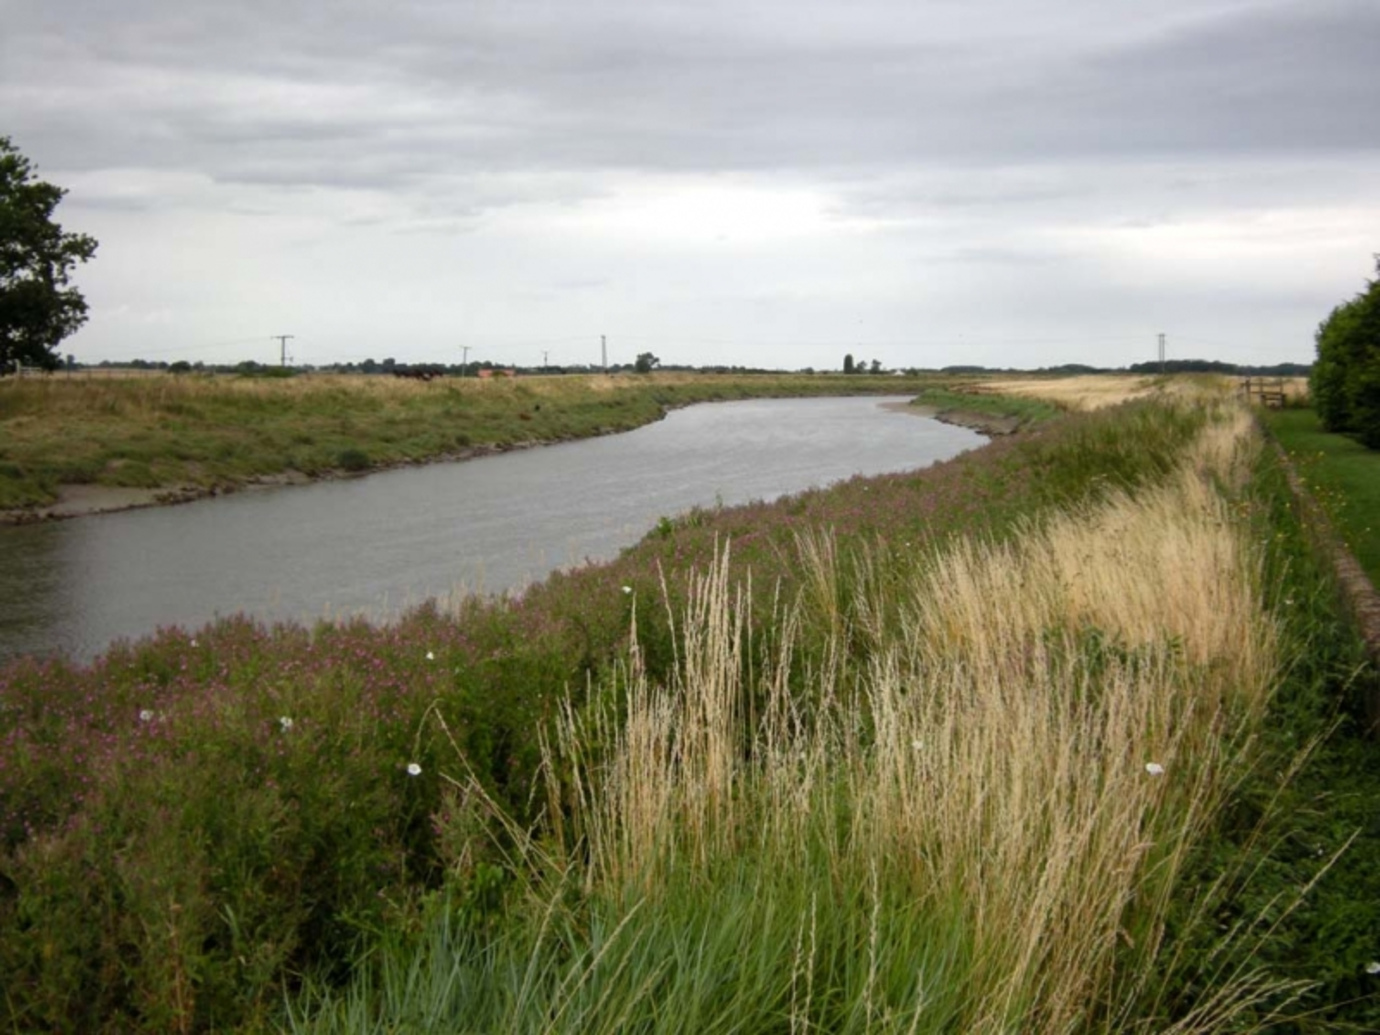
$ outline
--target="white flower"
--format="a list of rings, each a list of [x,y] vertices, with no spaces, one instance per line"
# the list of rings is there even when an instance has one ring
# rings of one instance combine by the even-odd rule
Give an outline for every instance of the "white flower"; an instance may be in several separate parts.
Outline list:
[[[295,721],[290,717],[286,716],[281,716],[278,721],[282,732],[286,732],[292,729]]]
[[[1380,975],[1380,961],[1371,961],[1365,968],[1365,972],[1369,975]]]
[[[624,594],[630,594],[634,591],[630,585],[624,585],[620,588]]]
[[[923,742],[918,738],[912,740],[912,747],[917,753],[923,749]]]
[[[198,646],[198,642],[195,638],[191,638],[189,643],[190,647],[195,648]]]
[[[414,777],[419,776],[422,772],[422,768],[418,763],[412,762],[407,765],[406,770],[409,775]]]
[[[156,714],[150,709],[142,709],[139,713],[139,720],[142,722],[150,722],[154,720]]]
[[[1150,762],[1145,764],[1145,771],[1152,776],[1158,776],[1164,773],[1164,766],[1156,762]]]
[[[425,656],[428,661],[434,660],[435,658],[434,651],[428,650]]]

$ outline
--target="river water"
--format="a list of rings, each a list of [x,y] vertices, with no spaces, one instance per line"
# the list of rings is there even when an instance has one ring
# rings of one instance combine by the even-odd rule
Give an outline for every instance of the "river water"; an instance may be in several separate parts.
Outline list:
[[[363,613],[383,620],[431,597],[515,590],[557,568],[610,558],[642,537],[661,518],[695,507],[767,500],[850,477],[912,469],[955,455],[986,441],[971,431],[885,408],[904,399],[854,398],[737,401],[695,405],[630,433],[304,486],[257,490],[179,505],[0,529],[0,660],[24,654],[61,654],[87,661],[116,638],[136,637],[171,624],[194,629],[218,616],[243,612],[265,620],[319,618]]]

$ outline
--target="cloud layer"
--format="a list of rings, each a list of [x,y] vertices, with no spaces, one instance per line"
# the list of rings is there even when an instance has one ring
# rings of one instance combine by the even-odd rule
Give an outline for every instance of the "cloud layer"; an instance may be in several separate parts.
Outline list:
[[[456,359],[461,345],[497,361],[592,362],[604,332],[621,360],[649,347],[668,362],[836,367],[847,350],[894,365],[1120,363],[1148,358],[1162,329],[1175,353],[1255,363],[1310,359],[1312,327],[1369,275],[1380,222],[1380,74],[1374,70],[1380,8],[1362,0],[1169,0],[1152,6],[1073,0],[959,2],[467,2],[38,2],[6,0],[0,51],[0,129],[70,193],[60,217],[102,240],[101,254],[80,274],[93,319],[67,346],[81,358],[266,359],[272,333],[295,333],[299,359]]]

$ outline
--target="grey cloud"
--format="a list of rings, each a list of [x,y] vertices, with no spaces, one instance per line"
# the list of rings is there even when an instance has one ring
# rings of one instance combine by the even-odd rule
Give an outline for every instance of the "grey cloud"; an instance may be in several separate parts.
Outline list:
[[[996,165],[1048,159],[1354,148],[1379,139],[1373,52],[1380,35],[1380,10],[1368,4],[1313,0],[1266,6],[1167,5],[1168,15],[1115,22],[1097,4],[1085,8],[1090,31],[1039,25],[1036,6],[1013,2],[974,5],[992,27],[987,37],[964,36],[950,20],[976,17],[961,5],[705,4],[360,3],[134,3],[88,5],[15,4],[18,30],[0,54],[16,73],[0,77],[0,100],[24,77],[52,76],[55,89],[25,130],[52,141],[54,160],[78,169],[102,163],[192,166],[233,181],[406,187],[408,178],[439,167],[467,170],[637,169],[669,171],[877,170],[912,162]],[[1185,23],[1181,14],[1205,9],[1210,14]]]

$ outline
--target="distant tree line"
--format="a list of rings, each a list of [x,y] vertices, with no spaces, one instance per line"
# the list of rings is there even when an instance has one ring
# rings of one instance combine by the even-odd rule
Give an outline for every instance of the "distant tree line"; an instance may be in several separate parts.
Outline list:
[[[281,366],[249,360],[228,364],[180,361],[171,362],[140,359],[83,364],[68,356],[69,368],[163,370],[173,373],[215,373],[278,378],[311,371],[335,373],[398,376],[425,379],[445,377],[478,377],[481,371],[512,371],[518,376],[602,373],[600,365],[578,364],[531,366],[479,359],[466,364],[408,363],[392,358],[320,365]],[[1127,367],[1103,367],[1074,363],[1035,368],[960,364],[937,367],[886,368],[879,360],[856,360],[847,354],[843,369],[846,374],[902,374],[914,376],[939,374],[954,376],[1036,374],[1054,376],[1113,373],[1157,374],[1162,368],[1158,362],[1135,363]],[[1236,364],[1200,359],[1167,360],[1162,367],[1165,373],[1216,373],[1231,376],[1307,377],[1313,368],[1309,363]],[[608,373],[646,373],[655,370],[707,374],[782,374],[781,368],[720,364],[700,365],[664,363],[652,353],[640,353],[633,363],[609,364]],[[794,372],[804,374],[831,373],[806,366]]]
[[[1317,358],[1312,370],[1310,389],[1316,410],[1325,429],[1354,436],[1370,449],[1380,449],[1380,278],[1350,300],[1337,306],[1319,327],[1316,334]],[[1376,255],[1376,267],[1380,275],[1380,255]]]
[[[1132,364],[1127,368],[1128,372],[1140,374],[1171,373],[1213,373],[1237,376],[1258,376],[1303,377],[1309,375],[1311,368],[1310,364],[1286,363],[1267,365],[1243,365],[1198,359],[1166,360],[1163,364],[1153,361]]]

